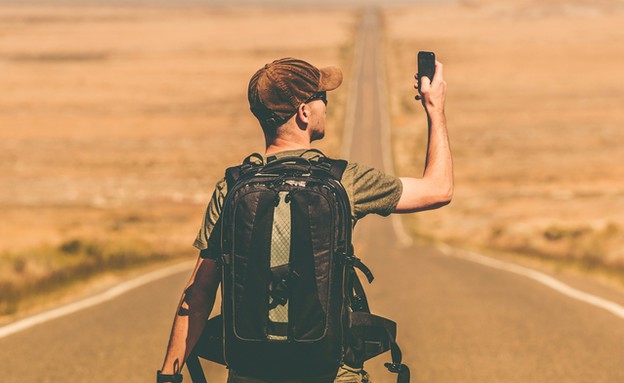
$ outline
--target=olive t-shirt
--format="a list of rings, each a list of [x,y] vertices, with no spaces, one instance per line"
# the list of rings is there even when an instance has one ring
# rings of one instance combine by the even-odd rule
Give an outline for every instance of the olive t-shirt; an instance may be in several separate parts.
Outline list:
[[[402,184],[399,178],[384,173],[374,168],[356,163],[348,163],[341,181],[348,195],[354,224],[358,220],[371,213],[386,216],[394,211],[402,194]],[[220,215],[224,199],[227,192],[227,183],[223,178],[217,184],[204,216],[203,222],[193,246],[203,251],[208,248],[210,235]],[[278,152],[274,156],[278,158],[289,156],[300,156],[310,159],[320,155],[318,151],[298,150]]]

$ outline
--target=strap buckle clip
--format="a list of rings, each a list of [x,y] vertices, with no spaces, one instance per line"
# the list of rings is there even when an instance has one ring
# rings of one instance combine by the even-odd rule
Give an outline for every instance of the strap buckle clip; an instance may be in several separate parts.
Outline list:
[[[183,380],[183,375],[179,373],[169,374],[162,374],[160,369],[157,372],[157,383],[181,383]]]
[[[385,363],[384,366],[392,373],[398,373],[402,372],[403,368],[405,365],[400,363],[396,363],[395,362],[391,363]]]

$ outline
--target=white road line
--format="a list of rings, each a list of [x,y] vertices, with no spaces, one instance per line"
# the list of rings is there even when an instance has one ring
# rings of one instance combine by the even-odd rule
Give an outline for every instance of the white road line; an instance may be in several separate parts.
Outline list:
[[[379,54],[377,56],[377,66],[379,69],[377,73],[377,79],[378,89],[380,93],[379,100],[380,98],[381,132],[382,134],[381,141],[382,161],[384,165],[384,171],[390,174],[394,174],[394,163],[392,155],[391,132],[391,123],[389,109],[388,105],[389,101],[389,94],[386,81],[385,50],[381,30],[378,37]],[[398,214],[392,214],[391,219],[392,225],[399,242],[402,247],[410,247],[413,243],[413,239],[406,231],[403,222],[402,216]]]
[[[529,278],[571,298],[605,310],[624,320],[624,307],[606,299],[578,290],[548,275],[535,270],[485,256],[471,251],[457,251],[446,244],[442,244],[437,247],[444,254],[461,258],[483,265],[493,268],[506,271]]]
[[[134,289],[155,281],[181,272],[189,270],[195,265],[196,261],[190,261],[163,268],[122,283],[104,292],[77,302],[32,316],[5,326],[0,328],[0,339],[35,326],[99,304],[113,299]]]
[[[364,58],[363,49],[365,36],[364,29],[365,16],[363,16],[362,24],[359,28],[356,39],[356,44],[354,50],[354,57],[348,98],[346,107],[344,128],[341,152],[341,157],[347,159],[349,158],[351,154],[353,138],[355,127],[355,116],[359,86],[359,81]]]
[[[359,90],[360,77],[364,63],[364,55],[363,50],[369,37],[367,29],[374,21],[373,17],[378,17],[371,11],[365,11],[361,23],[358,34],[354,56],[354,63],[352,71],[350,92],[347,104],[343,142],[341,153],[342,157],[348,159],[351,153],[353,139],[357,98]],[[394,167],[391,154],[390,122],[388,108],[388,93],[385,84],[385,68],[383,60],[383,42],[379,41],[380,52],[377,56],[379,72],[377,78],[378,91],[380,92],[379,99],[383,101],[379,104],[381,120],[381,133],[382,137],[381,142],[382,161],[385,173],[394,174]],[[390,218],[392,223],[394,232],[401,246],[408,247],[412,245],[413,241],[411,237],[406,231],[401,216],[393,213]]]

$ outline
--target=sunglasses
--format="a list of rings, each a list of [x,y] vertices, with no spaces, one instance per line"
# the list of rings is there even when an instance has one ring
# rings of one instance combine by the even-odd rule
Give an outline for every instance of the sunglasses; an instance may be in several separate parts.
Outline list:
[[[325,91],[320,91],[322,92],[317,92],[313,94],[310,98],[305,101],[304,103],[308,103],[313,101],[316,100],[322,100],[326,107],[328,105],[327,94],[327,92]]]

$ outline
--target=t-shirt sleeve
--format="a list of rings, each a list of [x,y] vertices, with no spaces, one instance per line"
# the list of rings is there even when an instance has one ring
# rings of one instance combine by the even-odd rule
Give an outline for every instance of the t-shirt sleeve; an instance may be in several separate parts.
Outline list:
[[[214,191],[205,213],[201,226],[193,245],[201,251],[201,257],[209,257],[211,252],[209,250],[217,245],[218,236],[214,229],[220,216],[224,199],[227,192],[227,184],[223,178],[222,180],[217,183]]]
[[[399,178],[382,172],[375,168],[350,162],[345,171],[345,187],[351,191],[350,196],[354,217],[358,220],[371,213],[383,216],[387,216],[395,210],[402,193],[403,186]]]

